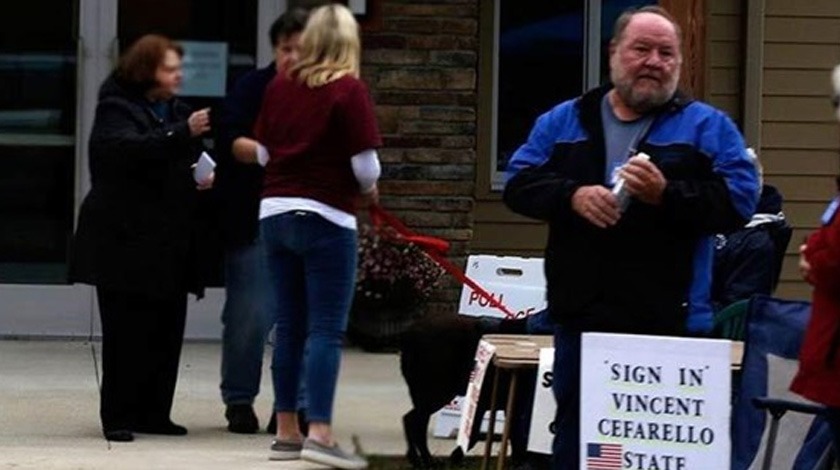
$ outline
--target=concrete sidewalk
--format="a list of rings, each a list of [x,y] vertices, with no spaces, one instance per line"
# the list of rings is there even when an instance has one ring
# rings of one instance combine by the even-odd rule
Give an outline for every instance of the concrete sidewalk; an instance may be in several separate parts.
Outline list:
[[[218,388],[220,347],[219,343],[189,343],[185,345],[172,419],[190,430],[186,437],[165,437],[138,435],[133,443],[108,443],[102,438],[98,417],[98,399],[95,363],[90,343],[63,341],[0,341],[0,468],[19,469],[234,469],[319,468],[302,462],[272,462],[267,460],[271,437],[267,434],[239,435],[227,432]],[[408,393],[399,371],[399,357],[395,354],[371,354],[345,349],[337,396],[334,424],[339,441],[345,448],[352,448],[351,435],[357,435],[366,454],[403,455],[405,448],[400,417],[411,407]],[[264,427],[270,414],[272,396],[267,348],[262,390],[255,406]],[[454,448],[454,440],[430,439],[430,447],[435,454],[446,455]],[[97,363],[100,359],[100,343],[94,343]]]

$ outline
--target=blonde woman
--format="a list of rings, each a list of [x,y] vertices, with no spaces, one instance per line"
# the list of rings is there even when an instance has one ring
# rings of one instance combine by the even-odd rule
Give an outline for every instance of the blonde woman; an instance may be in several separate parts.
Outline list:
[[[255,130],[258,146],[258,160],[266,167],[260,211],[260,230],[265,244],[277,331],[272,369],[278,427],[270,458],[276,460],[303,459],[337,468],[354,469],[365,468],[368,462],[339,448],[333,437],[331,419],[343,339],[355,284],[357,239],[355,211],[359,198],[376,199],[380,166],[375,149],[382,145],[366,84],[359,79],[360,44],[358,26],[348,8],[334,4],[314,9],[302,34],[299,63],[286,74],[280,75],[268,86]],[[297,429],[297,390],[303,376],[310,431],[305,439]]]

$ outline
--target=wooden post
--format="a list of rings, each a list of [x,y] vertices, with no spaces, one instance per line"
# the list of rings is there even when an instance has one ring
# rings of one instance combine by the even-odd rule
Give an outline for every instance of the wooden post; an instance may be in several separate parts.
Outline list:
[[[683,36],[683,63],[680,84],[680,88],[694,97],[700,99],[705,99],[707,32],[706,34],[707,13],[708,13],[706,0],[660,0],[659,4],[673,15],[682,28]]]

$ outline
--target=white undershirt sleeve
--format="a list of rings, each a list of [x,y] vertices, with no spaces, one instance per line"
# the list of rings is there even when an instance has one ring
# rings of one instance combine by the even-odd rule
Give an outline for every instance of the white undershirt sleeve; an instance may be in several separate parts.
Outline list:
[[[262,144],[258,143],[256,145],[256,151],[257,161],[259,165],[265,167],[269,160],[270,156],[268,150]]]
[[[377,153],[375,149],[369,149],[359,153],[352,157],[351,162],[353,172],[359,184],[362,193],[367,193],[373,190],[381,173],[381,168]]]

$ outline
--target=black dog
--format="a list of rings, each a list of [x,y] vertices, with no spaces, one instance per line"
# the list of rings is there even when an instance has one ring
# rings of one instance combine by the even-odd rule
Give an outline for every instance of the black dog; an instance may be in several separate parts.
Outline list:
[[[403,334],[401,345],[401,370],[408,387],[413,407],[403,418],[403,426],[408,447],[407,458],[414,468],[429,468],[435,464],[428,447],[427,431],[431,415],[451,401],[454,397],[465,393],[474,363],[474,357],[481,336],[490,333],[524,333],[526,320],[502,320],[485,317],[470,317],[458,315],[439,315],[421,319]],[[452,457],[457,460],[457,448]]]

